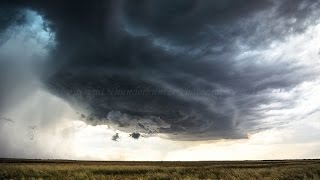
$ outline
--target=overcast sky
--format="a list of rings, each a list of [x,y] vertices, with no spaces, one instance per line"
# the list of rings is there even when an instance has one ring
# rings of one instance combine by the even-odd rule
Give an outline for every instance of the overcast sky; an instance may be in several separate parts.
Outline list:
[[[27,0],[0,1],[0,157],[88,159],[109,160],[217,160],[315,158],[320,157],[320,26],[320,2],[310,0],[140,0],[54,1]]]

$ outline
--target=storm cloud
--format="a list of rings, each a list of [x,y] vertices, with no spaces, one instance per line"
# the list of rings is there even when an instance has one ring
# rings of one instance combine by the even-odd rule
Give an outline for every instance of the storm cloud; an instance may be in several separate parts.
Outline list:
[[[276,105],[276,109],[290,109],[297,103],[294,98],[290,99],[280,96],[281,92],[290,92],[301,84],[318,78],[318,64],[305,64],[300,58],[290,56],[296,47],[285,47],[281,45],[296,41],[291,38],[307,32],[310,26],[315,26],[320,13],[319,9],[320,3],[310,0],[284,0],[280,1],[266,0],[241,0],[235,1],[213,0],[153,0],[103,1],[99,0],[94,2],[82,1],[17,1],[3,2],[0,6],[13,13],[8,17],[1,14],[1,32],[12,24],[22,23],[16,9],[30,9],[40,14],[47,21],[47,25],[55,34],[55,46],[51,48],[47,61],[35,64],[42,69],[35,75],[48,91],[74,105],[81,105],[87,109],[86,122],[93,124],[107,124],[121,131],[132,133],[132,137],[138,139],[141,133],[148,135],[165,134],[169,139],[186,140],[236,139],[247,138],[247,134],[271,127],[263,120],[272,116],[268,112]],[[1,88],[11,80],[0,78]],[[7,90],[0,90],[1,101],[6,95]],[[276,120],[272,126],[278,125]]]

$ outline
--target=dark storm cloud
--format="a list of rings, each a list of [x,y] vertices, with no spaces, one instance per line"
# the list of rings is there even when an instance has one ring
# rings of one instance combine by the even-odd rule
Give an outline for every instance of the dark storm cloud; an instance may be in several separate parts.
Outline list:
[[[139,139],[140,137],[140,133],[134,133],[130,134],[130,138],[131,137],[134,139]]]
[[[247,133],[255,129],[265,127],[257,120],[264,117],[264,112],[258,112],[254,109],[260,105],[281,101],[264,93],[271,89],[291,89],[309,77],[310,73],[301,70],[300,66],[283,61],[278,61],[261,65],[252,62],[261,61],[261,56],[241,56],[243,52],[256,48],[262,49],[274,41],[282,41],[287,35],[303,32],[314,20],[319,3],[309,0],[300,1],[242,0],[235,1],[217,0],[183,0],[144,0],[132,0],[130,1],[67,1],[51,1],[9,2],[4,4],[10,7],[28,7],[40,12],[51,24],[51,28],[55,31],[57,46],[53,52],[42,80],[50,91],[72,103],[85,105],[90,113],[86,121],[96,124],[109,123],[124,131],[154,134],[159,133],[167,133],[171,139],[187,140],[230,139],[245,138]],[[293,101],[286,106],[294,106]],[[247,50],[240,49],[243,45]]]
[[[116,134],[112,136],[112,140],[114,141],[118,141],[118,140],[120,137],[118,133],[116,133]]]

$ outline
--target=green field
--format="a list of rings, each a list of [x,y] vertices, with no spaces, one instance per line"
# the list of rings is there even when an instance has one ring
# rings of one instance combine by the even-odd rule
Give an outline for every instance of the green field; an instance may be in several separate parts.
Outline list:
[[[219,179],[223,180],[234,179],[241,179],[245,180],[252,179],[313,179],[320,179],[320,160],[294,160],[272,161],[235,161],[191,162],[104,162],[82,161],[47,160],[30,160],[8,159],[0,159],[0,179],[87,179]]]

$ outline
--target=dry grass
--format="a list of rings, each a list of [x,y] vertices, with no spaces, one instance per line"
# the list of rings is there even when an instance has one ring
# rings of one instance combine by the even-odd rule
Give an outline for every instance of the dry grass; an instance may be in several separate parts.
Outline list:
[[[10,160],[0,160],[0,179],[87,179],[222,179],[226,180],[241,179],[245,180],[254,179],[279,179],[283,180],[290,179],[320,179],[320,160],[303,160],[281,161],[261,161],[215,162],[96,162],[74,161],[54,161],[32,160]]]

